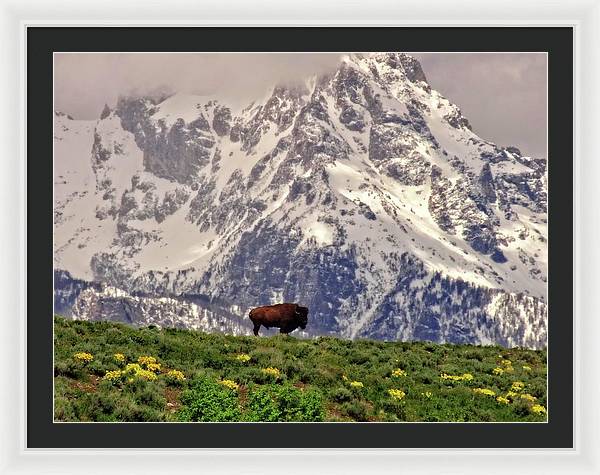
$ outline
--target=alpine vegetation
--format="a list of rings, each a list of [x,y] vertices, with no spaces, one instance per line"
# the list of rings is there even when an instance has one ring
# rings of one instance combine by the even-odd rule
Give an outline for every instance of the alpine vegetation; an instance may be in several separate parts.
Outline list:
[[[55,317],[54,372],[55,401],[54,421],[124,422],[161,421],[199,422],[376,422],[543,422],[547,420],[546,350],[485,346],[438,344],[427,342],[386,342],[362,339],[354,341],[330,337],[318,337],[308,340],[282,335],[267,337],[239,336],[157,327],[133,328],[119,323],[76,321]]]

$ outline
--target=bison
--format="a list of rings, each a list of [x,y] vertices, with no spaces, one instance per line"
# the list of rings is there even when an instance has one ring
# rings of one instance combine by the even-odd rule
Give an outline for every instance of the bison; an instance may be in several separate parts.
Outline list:
[[[259,307],[251,310],[248,316],[254,325],[253,332],[257,337],[261,325],[267,328],[275,327],[280,328],[280,333],[287,334],[293,331],[297,328],[305,329],[308,321],[308,308],[297,304],[287,303]]]

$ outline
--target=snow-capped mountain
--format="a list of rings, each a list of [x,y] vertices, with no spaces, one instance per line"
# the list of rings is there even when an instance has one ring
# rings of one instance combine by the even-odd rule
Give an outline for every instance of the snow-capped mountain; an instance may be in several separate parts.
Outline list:
[[[507,346],[545,347],[547,334],[547,193],[546,160],[523,157],[516,147],[501,148],[477,136],[459,108],[430,87],[418,61],[403,53],[344,56],[335,72],[272,88],[266,95],[241,106],[220,98],[180,94],[158,97],[122,97],[113,108],[106,107],[97,121],[75,120],[58,112],[55,117],[55,292],[57,309],[84,319],[115,319],[137,324],[173,325],[241,333],[250,331],[245,318],[250,307],[284,301],[300,302],[310,308],[307,335],[332,334],[350,338],[423,339],[444,342],[498,343]]]

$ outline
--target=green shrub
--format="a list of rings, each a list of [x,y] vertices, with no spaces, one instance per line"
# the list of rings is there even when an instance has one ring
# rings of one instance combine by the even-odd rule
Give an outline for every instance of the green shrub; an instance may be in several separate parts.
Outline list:
[[[324,417],[323,400],[321,393],[314,389],[301,390],[288,384],[282,385],[272,385],[256,386],[252,388],[248,396],[246,420],[251,421],[266,421],[270,422],[281,421],[302,421],[306,422],[317,421],[322,421]]]
[[[356,351],[350,354],[348,361],[349,363],[358,365],[362,365],[370,361],[370,356],[368,352],[363,350],[361,351]]]
[[[125,385],[123,390],[131,394],[132,399],[139,405],[156,409],[161,410],[166,406],[166,400],[162,393],[162,388],[157,383],[144,380],[136,377],[132,382]]]
[[[60,360],[55,362],[54,371],[54,376],[63,376],[68,377],[74,379],[84,379],[86,374],[81,365],[73,359],[70,358],[66,360]]]
[[[281,420],[282,412],[278,403],[272,395],[273,390],[266,386],[259,386],[250,393],[247,404],[247,413],[245,416],[245,420],[255,422],[276,422]]]
[[[116,367],[114,364],[110,364],[110,366],[108,369],[103,362],[98,359],[94,359],[92,362],[87,365],[87,370],[92,374],[100,376],[104,375],[107,370],[116,369]]]
[[[183,405],[179,413],[179,420],[184,421],[212,421],[216,422],[229,421],[236,421],[241,419],[241,412],[236,392],[221,385],[207,378],[203,378],[193,382],[190,389],[183,392],[180,399]]]
[[[109,392],[97,392],[89,393],[85,392],[79,399],[78,403],[75,407],[77,418],[84,421],[96,421],[103,422],[118,421],[117,412],[122,403],[117,394]],[[127,418],[123,418],[122,421],[127,421]]]
[[[129,342],[129,337],[119,328],[114,328],[114,327],[106,330],[105,338],[107,343],[112,344],[125,344]]]
[[[347,388],[343,386],[338,386],[340,387],[335,388],[331,395],[333,400],[336,402],[341,403],[352,400],[353,394],[348,388]]]
[[[76,417],[75,411],[71,402],[67,397],[56,397],[54,403],[54,420],[59,421],[72,421],[77,420]]]
[[[342,413],[348,416],[356,421],[363,422],[368,420],[368,408],[364,402],[356,400],[344,403],[341,407]]]
[[[321,392],[313,388],[303,391],[300,402],[299,420],[309,422],[319,422],[324,420],[323,398]]]

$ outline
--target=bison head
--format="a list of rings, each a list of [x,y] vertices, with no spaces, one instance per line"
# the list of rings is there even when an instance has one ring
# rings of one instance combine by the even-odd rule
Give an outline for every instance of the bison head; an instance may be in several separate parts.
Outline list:
[[[306,327],[308,320],[308,309],[307,307],[297,306],[296,308],[295,315],[299,324],[300,328],[304,330]]]

